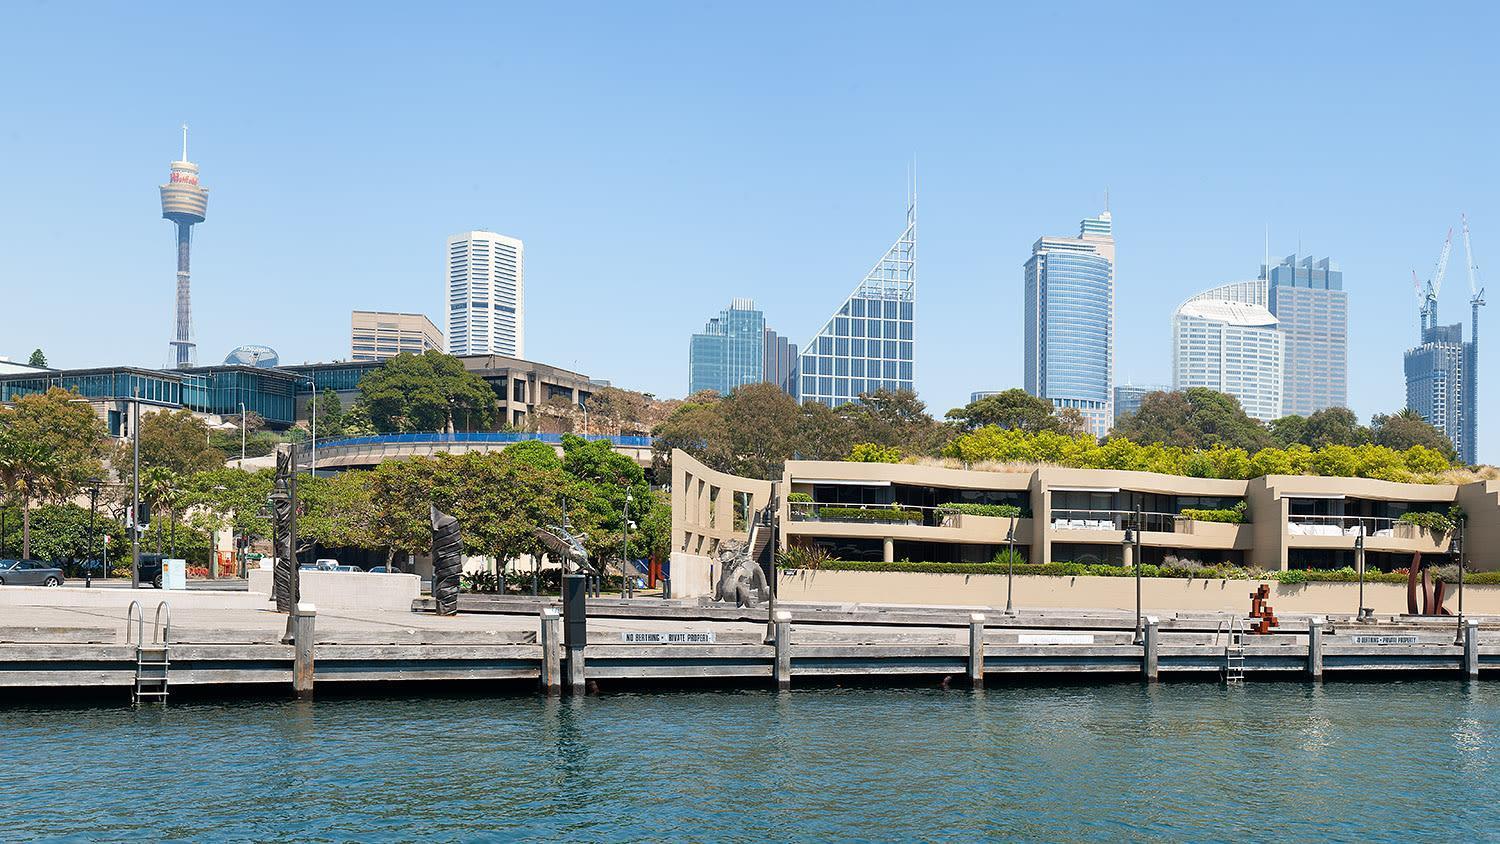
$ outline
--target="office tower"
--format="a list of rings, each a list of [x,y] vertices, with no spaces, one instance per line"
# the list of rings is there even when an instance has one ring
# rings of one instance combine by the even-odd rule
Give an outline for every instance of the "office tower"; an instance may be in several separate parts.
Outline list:
[[[765,315],[756,309],[752,299],[735,298],[727,309],[708,321],[702,333],[692,335],[689,350],[689,394],[711,389],[722,395],[728,395],[738,387],[762,382],[765,362]]]
[[[1095,436],[1104,436],[1112,423],[1115,246],[1110,212],[1104,210],[1098,217],[1082,220],[1078,238],[1042,236],[1033,246],[1033,253],[1025,266],[1025,389],[1031,394],[1049,399],[1056,408],[1073,408],[1080,411]]]
[[[1127,385],[1116,385],[1113,390],[1113,419],[1117,420],[1126,414],[1139,411],[1144,398],[1148,393],[1170,391],[1170,387],[1155,385]]]
[[[1461,462],[1470,464],[1477,463],[1477,390],[1472,388],[1475,377],[1472,368],[1477,357],[1477,343],[1462,341],[1462,324],[1436,325],[1434,312],[1431,324],[1423,326],[1420,345],[1407,351],[1404,357],[1407,405],[1449,438]],[[1477,331],[1477,308],[1474,327]]]
[[[796,399],[796,383],[797,345],[767,327],[764,336],[763,380],[769,383],[775,384]]]
[[[448,237],[445,276],[448,353],[455,355],[496,354],[519,358],[524,356],[524,246],[521,240],[487,231],[470,231]]]
[[[971,404],[980,400],[991,396],[998,395],[1004,391],[994,390],[971,391],[969,402]]]
[[[405,352],[420,354],[428,350],[443,350],[443,336],[432,322],[423,314],[354,310],[351,317],[351,361],[381,361]]]
[[[797,397],[802,401],[818,401],[832,408],[857,400],[861,394],[878,390],[914,390],[914,312],[916,296],[916,260],[915,201],[908,205],[905,230],[815,336],[800,349],[797,374],[800,381]]]
[[[1266,307],[1277,320],[1284,336],[1282,414],[1307,416],[1323,408],[1347,406],[1347,339],[1348,303],[1339,266],[1328,259],[1299,258],[1294,255],[1286,258],[1276,267],[1262,269],[1261,278],[1269,281]]]
[[[1249,416],[1268,422],[1281,416],[1282,393],[1283,337],[1276,318],[1262,305],[1214,298],[1211,291],[1185,301],[1174,313],[1172,339],[1173,390],[1203,387],[1234,396]]]
[[[182,126],[182,158],[170,164],[169,183],[160,186],[162,216],[176,225],[177,264],[176,291],[175,339],[170,342],[175,351],[175,363],[178,369],[190,367],[195,363],[195,345],[192,340],[190,281],[190,250],[192,227],[206,219],[207,189],[199,184],[199,167],[187,159],[187,125]]]

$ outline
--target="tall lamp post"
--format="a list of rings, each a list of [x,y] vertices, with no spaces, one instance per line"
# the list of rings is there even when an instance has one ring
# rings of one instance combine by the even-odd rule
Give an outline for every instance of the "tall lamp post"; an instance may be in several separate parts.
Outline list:
[[[1366,567],[1366,559],[1363,527],[1355,538],[1354,550],[1359,579],[1358,604],[1356,620],[1360,622],[1368,623],[1373,621],[1372,610],[1365,607],[1363,599]]]
[[[1013,591],[1013,569],[1015,553],[1015,537],[1016,517],[1013,516],[1011,525],[1008,531],[1006,539],[1009,547],[1008,557],[1007,584],[1007,601],[1004,614],[1013,618],[1016,614],[1012,603]]]
[[[90,525],[88,551],[86,555],[90,558],[85,566],[85,588],[91,588],[91,574],[94,555],[96,534],[96,513],[99,491],[102,481],[96,478],[86,481],[90,488]],[[107,563],[101,558],[101,578],[107,575]]]
[[[1464,644],[1463,602],[1464,572],[1463,541],[1466,523],[1466,517],[1461,516],[1457,521],[1454,538],[1451,545],[1451,549],[1457,561],[1459,574],[1457,625],[1455,644]]]
[[[132,414],[131,429],[133,458],[131,528],[131,553],[132,557],[131,570],[131,589],[139,588],[139,575],[140,553],[139,547],[140,525],[140,463],[139,440],[140,411],[139,402],[139,386],[132,389]]]
[[[1129,550],[1134,569],[1136,590],[1136,604],[1134,644],[1142,644],[1144,640],[1142,621],[1142,581],[1140,537],[1141,527],[1141,512],[1138,505],[1135,509],[1133,523],[1127,526],[1122,542],[1125,549]]]
[[[244,402],[240,402],[239,405],[241,412],[240,416],[241,442],[241,453],[238,468],[243,470],[246,457],[246,406]]]
[[[629,562],[628,547],[630,523],[629,516],[629,507],[633,500],[632,494],[627,486],[624,502],[624,519],[622,529],[622,550],[621,569],[622,575],[621,598],[633,597],[633,591],[631,587],[628,569]]]

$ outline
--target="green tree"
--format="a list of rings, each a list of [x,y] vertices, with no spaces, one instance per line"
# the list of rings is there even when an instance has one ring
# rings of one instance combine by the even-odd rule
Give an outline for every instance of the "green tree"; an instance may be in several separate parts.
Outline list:
[[[430,350],[420,355],[404,353],[389,359],[360,380],[361,401],[374,427],[382,433],[488,430],[492,424],[496,399],[494,392],[484,380],[466,369],[458,358]]]
[[[141,416],[139,435],[141,464],[143,470],[149,467],[158,467],[168,470],[175,475],[186,477],[201,471],[206,471],[223,467],[227,459],[224,452],[210,445],[210,429],[206,423],[185,409],[171,412],[163,411]],[[129,462],[119,464],[128,472]]]
[[[41,348],[37,348],[31,354],[28,363],[30,366],[44,368],[48,367],[48,361]]]
[[[317,427],[319,439],[335,439],[343,436],[344,413],[341,400],[337,392],[330,388],[325,388],[318,397],[317,410]]]
[[[79,401],[77,393],[54,387],[43,393],[22,396],[10,407],[0,407],[0,488],[22,511],[22,556],[30,556],[31,507],[38,503],[63,500],[75,494],[84,480],[103,477],[102,459],[107,452],[107,432],[103,423],[86,402]]]
[[[371,420],[368,410],[363,402],[356,400],[344,415],[341,421],[342,435],[348,437],[374,436],[380,433]]]
[[[1411,408],[1406,408],[1397,413],[1389,415],[1377,414],[1371,420],[1371,440],[1376,444],[1402,451],[1418,446],[1438,452],[1451,462],[1458,458],[1450,440],[1440,431],[1430,424]]]
[[[1307,424],[1307,418],[1299,415],[1289,415],[1270,421],[1269,428],[1275,445],[1281,448],[1285,448],[1297,443],[1305,443],[1305,435]]]
[[[790,458],[799,420],[799,408],[796,401],[775,385],[764,383],[740,387],[719,405],[732,458],[730,471],[741,476],[763,479],[779,478],[786,460]]]
[[[58,563],[94,559],[108,547],[111,560],[120,560],[129,548],[123,526],[106,515],[95,513],[93,546],[90,552],[90,512],[88,508],[69,503],[41,505],[33,510],[31,532],[31,557]],[[0,548],[13,546],[20,533],[20,512],[11,509],[5,515],[4,521],[8,528],[6,537],[0,539]]]
[[[1358,418],[1349,408],[1331,407],[1316,411],[1307,418],[1303,434],[1299,441],[1317,450],[1330,445],[1359,446],[1370,441],[1370,433],[1365,427],[1359,424]]]
[[[653,462],[657,468],[658,476],[669,476],[671,450],[679,448],[711,468],[721,471],[733,471],[733,456],[727,422],[716,394],[705,395],[699,394],[683,402],[664,420],[653,429]]]
[[[902,459],[902,453],[899,448],[892,446],[885,446],[874,443],[857,443],[852,448],[848,458],[849,462],[894,463],[899,463]]]
[[[946,418],[964,432],[969,432],[988,425],[993,425],[1003,429],[1016,429],[1028,432],[1047,430],[1060,430],[1059,418],[1055,416],[1052,402],[1044,398],[1034,396],[1019,388],[1012,388],[996,394],[984,397],[965,406],[948,411]]]
[[[252,472],[231,468],[221,468],[192,475],[184,484],[186,499],[195,509],[212,517],[212,530],[228,529],[247,542],[271,536],[271,525],[268,517],[267,502],[272,489],[274,472],[269,469]]]
[[[856,441],[899,447],[908,453],[916,455],[937,455],[950,438],[951,431],[928,414],[924,403],[910,390],[882,390],[861,394],[859,402],[844,405],[838,410],[850,421]]]
[[[299,480],[299,502],[304,512],[298,519],[298,545],[315,543],[332,548],[378,548],[376,525],[378,517],[368,473],[361,471],[347,471],[329,475]]]
[[[844,415],[820,402],[808,402],[801,405],[791,454],[800,459],[811,460],[840,460],[850,453],[855,441],[855,433],[852,423]]]
[[[1139,443],[1159,442],[1169,446],[1204,449],[1218,445],[1243,449],[1249,454],[1272,445],[1271,435],[1261,423],[1247,415],[1235,397],[1204,388],[1191,388],[1180,392],[1157,392],[1146,394],[1138,412],[1123,415],[1115,424],[1110,437],[1123,437]]]

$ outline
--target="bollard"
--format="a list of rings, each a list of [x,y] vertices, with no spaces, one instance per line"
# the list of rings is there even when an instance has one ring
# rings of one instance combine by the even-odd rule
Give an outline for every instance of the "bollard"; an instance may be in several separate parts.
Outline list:
[[[778,690],[786,690],[790,688],[791,682],[790,638],[791,620],[791,613],[787,611],[776,611],[775,616],[775,655],[774,674]]]
[[[1323,678],[1323,618],[1313,617],[1309,619],[1308,673],[1313,682],[1321,682]]]
[[[571,694],[582,695],[586,693],[586,672],[584,648],[566,648],[566,683]]]
[[[978,688],[982,687],[984,683],[984,661],[985,657],[984,636],[985,615],[980,613],[970,614],[969,635],[969,649],[968,668],[971,687]]]
[[[1159,621],[1157,617],[1147,616],[1145,620],[1145,629],[1143,655],[1143,672],[1145,680],[1155,683],[1158,679],[1158,654],[1159,648],[1158,629]]]
[[[305,602],[299,602],[291,614],[292,636],[294,649],[293,686],[295,696],[300,699],[309,699],[313,697],[314,681],[314,638],[316,611],[315,605]]]
[[[560,695],[562,683],[561,658],[562,620],[558,609],[548,607],[541,610],[540,639],[542,651],[542,658],[540,679],[543,692],[551,696]]]
[[[1464,643],[1464,670],[1466,678],[1475,679],[1479,677],[1479,628],[1477,619],[1468,618],[1464,620],[1466,625]]]

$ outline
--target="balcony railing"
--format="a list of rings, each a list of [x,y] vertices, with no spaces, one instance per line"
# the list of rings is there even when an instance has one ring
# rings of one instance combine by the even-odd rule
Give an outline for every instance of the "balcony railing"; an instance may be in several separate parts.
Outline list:
[[[792,521],[918,525],[929,526],[940,526],[942,522],[940,508],[909,505],[873,504],[840,504],[821,502],[789,502],[790,517]]]
[[[1359,536],[1390,537],[1395,536],[1397,519],[1386,517],[1294,515],[1288,515],[1288,534],[1295,536]]]
[[[1136,511],[1116,510],[1063,510],[1054,508],[1051,512],[1051,529],[1056,530],[1083,530],[1122,531],[1131,526],[1148,532],[1174,532],[1177,514],[1156,512],[1140,512],[1140,524],[1136,525]]]

